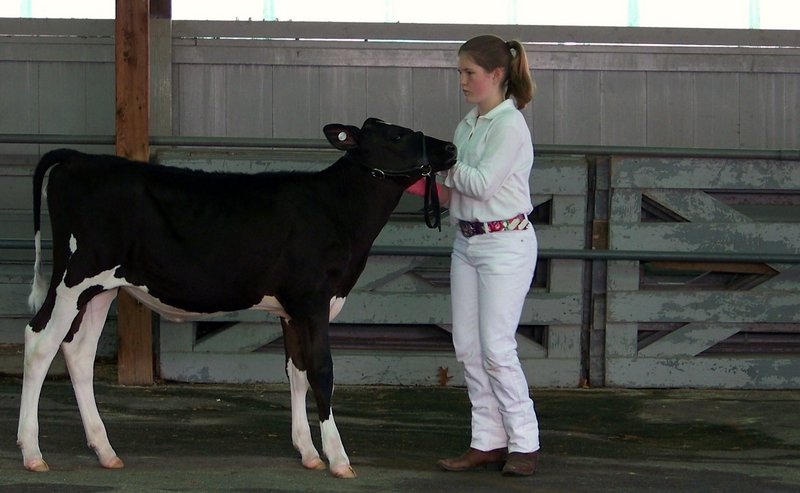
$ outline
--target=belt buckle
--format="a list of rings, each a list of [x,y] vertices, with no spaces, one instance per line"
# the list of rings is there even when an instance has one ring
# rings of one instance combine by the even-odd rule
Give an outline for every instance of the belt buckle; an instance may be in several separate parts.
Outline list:
[[[464,237],[467,238],[480,234],[485,233],[482,223],[476,223],[465,221],[459,221],[459,226]]]

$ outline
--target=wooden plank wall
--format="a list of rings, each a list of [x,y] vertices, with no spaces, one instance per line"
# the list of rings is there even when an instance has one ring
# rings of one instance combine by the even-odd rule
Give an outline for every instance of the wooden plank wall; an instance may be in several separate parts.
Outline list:
[[[498,26],[491,30],[525,41],[539,93],[526,114],[538,144],[554,144],[793,149],[800,147],[800,49],[793,33],[714,30],[681,30]],[[466,109],[458,87],[455,54],[459,40],[489,28],[485,26],[388,26],[377,32],[371,25],[295,23],[177,22],[172,23],[172,73],[159,78],[172,86],[172,133],[176,135],[208,135],[319,138],[324,124],[334,120],[358,123],[370,114],[436,135],[448,136]],[[0,44],[0,133],[113,134],[113,21],[65,21],[34,19],[0,19],[0,34],[9,33]],[[289,31],[330,38],[383,38],[429,40],[425,42],[287,40]],[[0,146],[0,154],[24,152],[38,147]],[[582,45],[581,40],[607,43],[600,45]],[[758,47],[725,46],[734,42]],[[654,42],[674,43],[670,46],[651,46]],[[267,40],[268,36],[285,36],[280,40]]]
[[[649,30],[639,30],[638,46],[599,46],[538,44],[543,35],[533,28],[512,33],[524,40],[532,40],[527,49],[539,93],[526,114],[538,144],[555,144],[746,148],[800,148],[800,115],[791,109],[799,106],[800,78],[797,67],[800,48],[756,48],[681,45],[690,42],[712,45],[727,41],[728,32],[709,32],[704,43],[675,32],[672,41],[676,46],[647,46]],[[244,131],[250,135],[319,137],[321,126],[331,120],[361,121],[366,116],[377,116],[434,134],[448,135],[466,110],[457,83],[455,52],[459,43],[447,42],[430,43],[279,41],[225,39],[235,37],[237,24],[213,23],[208,26],[215,38],[209,40],[195,24],[175,25],[176,105],[189,104],[174,117],[174,129],[177,134],[226,135]],[[216,111],[204,122],[191,114],[201,101],[213,101]],[[569,31],[549,32],[556,39],[590,37],[599,28]],[[433,33],[420,26],[407,27],[404,36],[428,40]],[[256,123],[243,130],[239,122],[243,105]],[[315,26],[323,31],[316,36],[342,37],[336,26]],[[479,28],[463,27],[456,39],[463,39]],[[249,35],[256,36],[261,29],[251,25]]]

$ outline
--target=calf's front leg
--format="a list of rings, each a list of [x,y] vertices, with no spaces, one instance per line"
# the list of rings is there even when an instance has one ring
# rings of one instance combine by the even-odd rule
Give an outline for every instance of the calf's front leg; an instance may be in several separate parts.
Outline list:
[[[328,332],[330,325],[326,316],[320,323],[310,325],[308,333],[308,380],[314,394],[319,415],[323,452],[329,460],[330,471],[335,477],[346,478],[356,477],[356,473],[351,466],[333,417],[331,401],[333,392],[333,364],[330,350]]]
[[[320,422],[323,452],[330,462],[330,469],[332,476],[351,479],[357,475],[351,466],[333,417],[331,403],[333,388],[333,371],[327,332],[328,328],[328,321],[326,316],[323,323],[301,322],[295,319],[290,322],[282,321],[287,359],[287,373],[289,377],[292,396],[292,437],[295,448],[300,452],[304,466],[312,469],[325,468],[312,441],[306,413],[306,395],[309,385],[312,389],[317,405]]]
[[[305,371],[299,370],[290,358],[287,363],[287,372],[290,382],[292,421],[292,442],[294,447],[300,453],[303,466],[309,469],[325,469],[326,467],[313,443],[307,416],[306,399],[308,384]]]
[[[307,415],[306,398],[309,386],[306,371],[298,369],[299,366],[305,368],[305,360],[303,340],[301,336],[301,328],[281,317],[286,357],[286,371],[290,383],[292,422],[292,443],[295,449],[300,453],[303,466],[309,469],[325,469],[326,465],[322,460],[313,442]]]

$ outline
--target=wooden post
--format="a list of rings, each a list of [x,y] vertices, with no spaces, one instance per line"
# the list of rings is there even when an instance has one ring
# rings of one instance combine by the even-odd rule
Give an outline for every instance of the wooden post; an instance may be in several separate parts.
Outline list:
[[[118,155],[147,162],[149,158],[149,0],[116,0],[115,40],[116,92],[116,151]],[[154,381],[153,362],[152,313],[124,292],[120,292],[118,299],[118,380],[121,385],[152,385]]]

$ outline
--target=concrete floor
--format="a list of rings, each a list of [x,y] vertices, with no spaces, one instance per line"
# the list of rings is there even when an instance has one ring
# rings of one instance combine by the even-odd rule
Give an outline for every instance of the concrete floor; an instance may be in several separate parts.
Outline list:
[[[460,453],[468,446],[469,420],[467,395],[462,388],[337,387],[333,411],[358,478],[339,481],[324,471],[304,471],[291,444],[288,385],[199,385],[163,383],[152,387],[123,387],[115,384],[113,370],[101,369],[96,385],[97,399],[114,447],[126,464],[125,470],[102,470],[87,447],[69,381],[56,378],[45,383],[40,408],[41,447],[52,471],[45,473],[25,472],[15,443],[21,379],[13,377],[0,377],[0,492],[291,492],[560,492],[800,492],[800,391],[619,390],[534,390],[543,443],[539,472],[531,478],[505,478],[496,471],[448,473],[437,470],[435,459]]]

